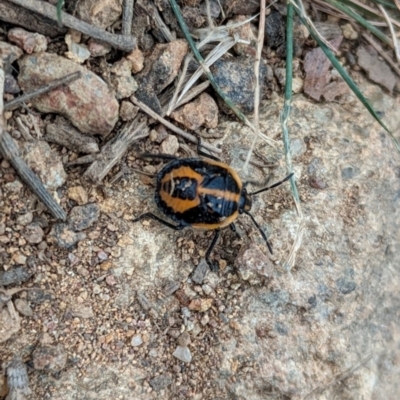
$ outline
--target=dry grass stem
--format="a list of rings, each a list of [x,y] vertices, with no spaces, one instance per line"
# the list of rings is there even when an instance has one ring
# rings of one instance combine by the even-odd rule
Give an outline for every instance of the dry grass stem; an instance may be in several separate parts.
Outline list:
[[[337,55],[338,51],[326,40],[324,38],[318,31],[311,20],[306,13],[303,2],[300,0],[297,1],[293,0],[288,0],[288,3],[292,4],[295,9],[299,11],[298,12],[302,17],[302,18],[306,20],[315,33],[319,38],[333,53]],[[314,1],[318,2],[318,0]]]
[[[398,63],[400,63],[400,49],[392,22],[383,6],[380,4],[378,4],[378,7],[382,13],[386,21],[390,31],[392,38],[394,50],[396,57]]]
[[[264,42],[265,26],[265,20],[266,0],[260,0],[260,8],[259,29],[257,41],[257,48],[256,57],[254,65],[254,71],[256,86],[255,84],[254,103],[254,126],[257,132],[259,130],[259,114],[260,92],[260,84],[259,80],[261,59],[263,46]],[[243,167],[243,170],[246,175],[248,167],[252,153],[256,144],[257,138],[258,140],[258,135],[255,135],[252,142]]]
[[[205,81],[200,84],[194,87],[187,92],[185,96],[183,96],[181,100],[175,105],[175,109],[185,104],[194,98],[199,94],[203,92],[208,86],[209,88],[210,83],[209,81]]]
[[[187,71],[189,64],[193,57],[191,53],[185,57],[181,72],[174,92],[172,99],[170,100],[168,108],[165,114],[168,116],[170,115],[172,111],[176,108],[177,98],[178,95],[183,84],[185,80]]]
[[[151,117],[155,119],[180,136],[193,143],[198,143],[198,138],[191,134],[182,130],[174,125],[170,122],[166,120],[155,112],[149,107],[143,103],[133,96],[129,99],[136,105],[144,112]],[[210,144],[202,141],[202,147],[212,152],[217,153],[221,153],[221,150]]]
[[[228,36],[230,31],[248,23],[258,17],[259,13],[246,20],[231,24],[227,25],[223,25],[215,27],[211,30],[209,28],[205,28],[195,29],[193,32],[193,36],[201,41],[196,47],[199,49],[207,43],[214,41],[220,41]],[[274,3],[277,1],[275,0]]]
[[[352,0],[352,3],[362,8],[363,8],[369,12],[376,15],[377,17],[381,18],[381,14],[375,9],[365,4],[364,4],[357,0]],[[400,22],[399,22],[394,19],[392,19],[388,16],[387,16],[391,23],[400,27]],[[372,23],[371,21],[368,22]],[[380,6],[379,4],[378,7]]]
[[[209,28],[214,29],[214,24],[213,20],[211,16],[210,1],[208,0],[206,0],[206,11],[208,24]]]
[[[213,64],[220,58],[230,49],[237,43],[236,39],[228,37],[219,43],[207,56],[204,61],[205,65],[209,67]],[[196,81],[200,78],[203,73],[203,67],[200,66],[191,77],[185,86],[178,98],[177,102],[179,103],[188,90],[193,86]]]
[[[298,227],[295,240],[290,250],[288,258],[287,258],[283,264],[284,268],[289,271],[295,266],[296,260],[296,256],[301,246],[304,232],[305,230],[305,221],[300,206],[296,203],[297,212],[299,216],[300,222],[299,227]]]

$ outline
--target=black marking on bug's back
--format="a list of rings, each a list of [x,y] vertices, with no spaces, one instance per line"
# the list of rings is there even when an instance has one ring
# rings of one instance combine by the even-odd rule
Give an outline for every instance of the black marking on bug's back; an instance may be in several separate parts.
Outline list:
[[[184,222],[190,225],[199,223],[212,224],[217,224],[222,222],[226,218],[232,215],[238,208],[238,204],[237,202],[222,200],[210,195],[207,195],[201,198],[202,200],[199,206],[190,209],[182,213],[176,213],[172,216],[168,215],[173,219],[180,222]]]
[[[224,192],[240,193],[240,189],[237,183],[229,172],[229,171],[218,166],[210,165],[207,171],[203,171],[204,179],[202,187],[210,189],[221,190],[226,191]]]
[[[218,165],[213,164],[201,159],[178,159],[168,164],[161,170],[157,176],[157,188],[155,194],[155,200],[157,205],[163,213],[172,219],[183,224],[189,225],[198,223],[215,224],[230,216],[238,210],[238,201],[232,201],[227,198],[228,194],[240,194],[241,188],[228,169]],[[199,202],[197,206],[189,208],[182,212],[180,212],[164,202],[160,195],[161,191],[168,193],[174,198],[182,201],[193,200],[198,198]],[[189,167],[187,176],[174,179],[173,183],[170,179],[162,181],[164,177],[172,172],[172,178],[174,171],[178,171],[182,167]],[[220,195],[216,196],[209,193],[200,194],[201,190],[219,191]]]
[[[196,199],[198,182],[196,179],[188,178],[180,178],[173,181],[170,180],[162,183],[161,187],[165,192],[170,193],[172,197],[177,198],[184,200],[192,200]]]

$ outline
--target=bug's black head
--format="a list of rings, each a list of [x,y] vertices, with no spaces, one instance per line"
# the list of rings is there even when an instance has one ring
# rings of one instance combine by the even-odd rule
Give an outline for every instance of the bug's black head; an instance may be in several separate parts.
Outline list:
[[[252,204],[252,200],[251,196],[247,191],[245,187],[244,187],[241,192],[241,194],[239,202],[239,213],[241,214],[244,212],[248,212],[251,210]]]

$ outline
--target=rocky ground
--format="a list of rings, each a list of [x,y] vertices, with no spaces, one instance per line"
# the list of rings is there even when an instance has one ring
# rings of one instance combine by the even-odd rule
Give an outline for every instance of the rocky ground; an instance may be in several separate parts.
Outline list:
[[[0,52],[4,73],[5,124],[25,163],[35,172],[67,217],[65,221],[55,219],[19,176],[11,159],[0,158],[0,373],[0,398],[6,397],[10,387],[22,399],[187,399],[395,399],[399,391],[400,345],[400,266],[399,155],[391,139],[343,83],[299,23],[296,27],[293,100],[289,123],[293,167],[300,194],[303,219],[299,218],[288,183],[254,198],[254,218],[267,233],[275,252],[272,257],[249,217],[241,216],[236,224],[240,238],[229,230],[224,231],[211,257],[219,264],[219,272],[210,272],[203,258],[213,233],[188,229],[176,233],[152,221],[129,222],[145,211],[154,211],[154,179],[142,173],[154,174],[165,164],[137,158],[138,151],[167,153],[183,157],[196,156],[196,141],[166,127],[144,109],[143,104],[220,151],[219,156],[247,179],[277,181],[287,174],[281,139],[280,114],[283,108],[285,15],[283,3],[268,11],[265,43],[260,73],[263,99],[260,108],[260,130],[278,143],[274,146],[259,140],[247,176],[242,166],[253,139],[251,130],[235,120],[206,83],[167,115],[167,108],[189,47],[183,38],[170,37],[178,28],[166,1],[137,1],[133,31],[138,47],[124,51],[48,22],[29,32],[23,22],[6,21],[0,28]],[[339,58],[398,140],[400,129],[399,79],[351,25],[337,18],[326,19],[317,26],[339,51]],[[211,68],[216,80],[246,114],[253,113],[256,24],[247,23],[235,31],[248,43],[238,43]],[[98,2],[107,12],[96,14],[89,0],[65,3],[69,12],[93,25],[113,32],[120,26],[121,8],[119,1]],[[72,73],[81,73],[80,78],[15,107],[7,103],[22,94],[49,84]],[[192,29],[208,26],[204,1],[181,2],[184,17]],[[237,0],[227,5],[228,25],[243,21],[259,8]],[[303,236],[293,266],[286,260],[301,230]],[[211,14],[216,22],[221,16],[217,2],[211,1]],[[190,75],[199,66],[189,63]],[[162,15],[163,26],[154,15]]]

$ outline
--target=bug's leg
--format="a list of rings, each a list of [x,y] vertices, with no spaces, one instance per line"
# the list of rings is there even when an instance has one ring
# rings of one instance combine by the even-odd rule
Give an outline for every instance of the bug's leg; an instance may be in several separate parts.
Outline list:
[[[269,242],[265,233],[261,228],[254,218],[253,215],[248,212],[245,211],[245,214],[249,216],[252,220],[253,224],[256,226],[260,233],[263,238],[264,239],[271,254],[273,254],[272,248],[270,242]]]
[[[232,222],[229,226],[231,230],[235,233],[238,238],[241,239],[241,237],[239,233],[237,232],[236,225],[233,223]]]
[[[197,148],[197,152],[198,154],[210,159],[212,159],[216,161],[221,161],[219,158],[209,153],[207,153],[203,150],[201,149],[203,148],[201,139],[202,138],[198,137]]]
[[[145,213],[130,222],[134,223],[146,218],[150,218],[157,221],[162,224],[174,230],[181,230],[186,227],[184,226],[186,225],[175,225],[168,223],[170,222],[165,221],[161,218],[151,213]]]
[[[215,246],[220,235],[220,231],[221,230],[217,229],[207,251],[205,255],[205,259],[211,271],[215,272],[219,269],[217,264],[210,261],[209,257],[212,251]]]

